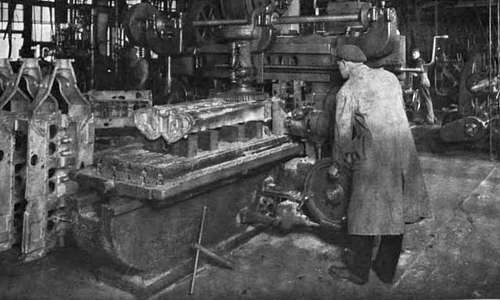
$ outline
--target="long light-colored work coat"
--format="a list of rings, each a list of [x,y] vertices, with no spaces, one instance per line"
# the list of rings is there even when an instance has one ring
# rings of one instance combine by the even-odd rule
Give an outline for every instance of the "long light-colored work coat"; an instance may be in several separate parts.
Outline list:
[[[348,233],[356,235],[394,235],[404,233],[404,223],[412,223],[430,215],[429,201],[414,142],[403,105],[402,90],[396,76],[384,69],[372,69],[363,64],[355,68],[350,77],[337,94],[334,134],[333,157],[336,161],[346,161],[348,156],[352,157],[352,191],[347,213]]]

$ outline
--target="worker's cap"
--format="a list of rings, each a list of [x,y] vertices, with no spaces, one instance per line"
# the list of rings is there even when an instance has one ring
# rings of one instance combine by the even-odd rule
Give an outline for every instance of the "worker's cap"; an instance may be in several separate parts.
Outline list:
[[[362,50],[358,47],[354,45],[343,45],[339,47],[338,47],[336,52],[336,56],[338,59],[342,59],[346,61],[357,62],[365,63],[368,60]]]

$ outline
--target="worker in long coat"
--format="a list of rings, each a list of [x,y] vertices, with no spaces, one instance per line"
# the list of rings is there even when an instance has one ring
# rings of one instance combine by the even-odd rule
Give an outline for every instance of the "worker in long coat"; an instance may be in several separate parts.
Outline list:
[[[388,283],[392,282],[401,250],[405,224],[416,222],[430,215],[429,202],[414,142],[403,105],[402,90],[399,82],[395,75],[383,69],[372,69],[364,64],[367,59],[361,49],[352,45],[344,45],[337,49],[337,61],[340,73],[344,78],[348,79],[337,94],[334,133],[333,150],[334,168],[347,165],[352,171],[352,191],[347,211],[347,230],[350,242],[349,250],[344,252],[343,264],[330,266],[330,275],[348,279],[359,284],[367,283],[370,266],[382,281]],[[372,251],[376,235],[381,237],[377,256],[372,263]]]

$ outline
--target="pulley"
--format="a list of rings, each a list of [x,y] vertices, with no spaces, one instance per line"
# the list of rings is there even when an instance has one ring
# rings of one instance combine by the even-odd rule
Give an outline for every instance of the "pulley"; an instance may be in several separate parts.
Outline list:
[[[182,50],[182,18],[176,15],[161,12],[149,3],[140,3],[131,7],[124,15],[123,23],[125,26],[125,32],[131,43],[138,46],[151,48],[155,53],[163,55],[172,55],[179,54]]]
[[[217,20],[221,19],[220,8],[212,1],[207,1],[198,1],[194,3],[190,13],[189,18],[192,21],[204,21]],[[197,44],[205,44],[214,42],[217,32],[217,28],[212,26],[198,26],[194,28],[194,34]]]
[[[157,9],[153,6],[147,3],[140,3],[131,7],[124,13],[123,18],[123,24],[125,28],[125,32],[127,36],[131,43],[137,46],[143,47],[147,47],[146,33],[148,28],[148,25],[153,15],[158,13]]]

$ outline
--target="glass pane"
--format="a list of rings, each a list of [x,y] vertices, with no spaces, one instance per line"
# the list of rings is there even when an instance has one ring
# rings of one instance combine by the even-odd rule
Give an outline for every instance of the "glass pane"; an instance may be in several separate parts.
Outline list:
[[[1,3],[1,10],[0,15],[2,16],[2,20],[7,21],[8,15],[8,11],[7,4],[5,3]]]
[[[32,40],[34,41],[38,41],[40,35],[39,32],[40,30],[39,25],[35,24],[33,24],[32,27]]]
[[[41,37],[41,33],[42,29],[41,28],[41,24],[33,24],[32,27],[32,40],[35,41],[40,41]]]
[[[52,40],[52,36],[54,33],[54,28],[52,24],[33,24],[33,33],[32,31],[33,37],[33,41],[42,42],[51,42]]]
[[[14,12],[14,21],[17,21],[22,22],[23,20],[23,5],[18,4],[15,9]]]
[[[23,39],[21,35],[22,34],[13,34],[12,39],[12,47],[11,58],[15,59],[20,57],[19,52],[21,48],[23,43]],[[8,40],[6,39],[0,38],[0,58],[6,58],[8,57],[9,47]]]
[[[33,6],[32,15],[33,19],[33,23],[38,24],[48,24],[53,23],[53,20],[51,21],[51,15],[53,19],[54,18],[55,15],[54,8],[48,7]]]
[[[15,30],[22,30],[24,29],[23,18],[23,5],[19,4],[17,4],[14,11],[12,29]],[[7,6],[8,7],[7,3],[1,2],[0,3],[0,30],[7,30],[8,10]]]
[[[51,16],[50,14],[51,8],[47,7],[43,7],[42,10],[42,23],[50,24],[51,19],[50,21]],[[53,18],[53,13],[52,16]]]
[[[52,36],[53,32],[51,24],[44,24],[40,26],[42,26],[41,37],[41,41],[48,42],[52,41]]]
[[[33,6],[32,9],[32,15],[33,23],[40,23],[41,21],[41,7],[39,6]]]
[[[24,23],[20,22],[15,22],[12,24],[13,30],[23,30],[24,28]]]

